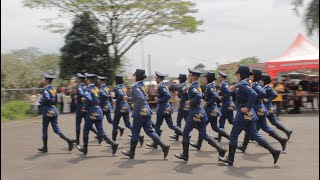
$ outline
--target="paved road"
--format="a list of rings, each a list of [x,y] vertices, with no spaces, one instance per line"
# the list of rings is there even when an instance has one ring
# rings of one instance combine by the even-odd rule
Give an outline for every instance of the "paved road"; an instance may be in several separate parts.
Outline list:
[[[236,154],[236,161],[234,167],[229,167],[218,163],[218,155],[216,151],[205,142],[201,151],[197,151],[191,148],[189,162],[186,163],[176,159],[173,155],[182,151],[181,142],[177,142],[170,140],[169,135],[173,133],[164,123],[163,129],[164,129],[163,139],[172,146],[167,160],[163,159],[162,151],[158,150],[148,149],[145,145],[136,149],[136,160],[129,160],[121,154],[120,150],[129,148],[129,138],[126,134],[130,131],[126,129],[124,137],[119,138],[119,150],[115,156],[111,156],[111,148],[107,144],[98,145],[92,134],[89,143],[89,154],[85,157],[75,149],[71,152],[67,152],[67,144],[50,130],[48,144],[49,152],[46,154],[39,154],[35,148],[42,146],[41,135],[41,119],[38,117],[27,120],[1,123],[1,177],[5,180],[57,180],[61,179],[70,180],[76,179],[81,180],[87,179],[91,180],[102,179],[144,179],[161,180],[166,179],[185,180],[198,178],[226,180],[233,179],[237,180],[242,179],[265,180],[282,180],[286,179],[293,180],[319,180],[319,114],[313,114],[294,115],[287,115],[282,117],[282,123],[294,130],[293,136],[288,144],[286,152],[283,152],[277,165],[273,165],[273,160],[271,155],[265,150],[252,143],[245,154],[238,152]],[[60,115],[59,122],[62,129],[68,137],[74,137],[74,114]],[[263,133],[277,148],[281,148],[279,144],[264,133]],[[111,127],[105,121],[105,126],[109,136],[111,132]],[[192,140],[195,141],[197,137],[196,131],[192,132]],[[223,139],[223,145],[228,146],[226,139]],[[213,131],[208,129],[211,135],[217,135]],[[227,125],[227,129],[230,130],[231,125]],[[239,140],[242,141],[243,137],[242,134]],[[147,143],[151,140],[146,137]]]

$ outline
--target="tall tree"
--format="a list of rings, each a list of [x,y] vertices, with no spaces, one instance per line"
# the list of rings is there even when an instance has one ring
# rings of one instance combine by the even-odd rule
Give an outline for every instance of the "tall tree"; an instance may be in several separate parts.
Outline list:
[[[203,70],[205,69],[205,65],[201,63],[197,65],[194,67],[194,69]]]
[[[299,10],[300,7],[305,7],[305,11],[303,16],[303,20],[309,35],[311,35],[315,32],[317,31],[319,36],[319,0],[309,0],[306,2],[307,1],[305,0],[293,0],[294,10],[298,13],[296,14],[300,15]],[[307,5],[306,6],[304,5],[307,3]]]
[[[99,75],[105,75],[109,77],[113,77],[116,69],[118,69],[120,64],[116,64],[109,55],[109,46],[105,46],[105,37],[100,31],[96,21],[93,20],[89,12],[85,12],[82,14],[77,16],[73,22],[73,26],[68,33],[65,38],[65,45],[61,48],[61,52],[60,73],[60,77],[63,78],[68,79],[74,75],[79,72],[85,73],[86,72],[91,73],[95,73]]]
[[[200,30],[197,28],[202,24],[202,20],[198,20],[193,16],[197,11],[195,8],[195,4],[186,0],[40,0],[24,0],[23,2],[24,6],[31,8],[57,8],[61,11],[58,17],[64,17],[67,15],[78,15],[84,12],[89,12],[102,29],[105,34],[105,46],[110,47],[110,51],[116,64],[121,64],[120,59],[136,44],[145,37],[156,34],[163,34],[177,31],[184,33],[194,33]],[[47,21],[47,28],[52,28],[55,32],[59,32],[63,26],[52,21]]]

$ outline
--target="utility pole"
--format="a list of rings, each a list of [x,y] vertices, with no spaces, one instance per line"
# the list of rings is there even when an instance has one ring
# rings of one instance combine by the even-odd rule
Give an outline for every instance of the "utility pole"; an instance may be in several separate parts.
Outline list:
[[[142,52],[141,57],[142,55],[141,59],[142,57],[141,61],[142,59],[142,68],[145,69],[145,63],[144,56],[145,58],[144,53],[144,42],[145,41],[141,40],[141,48]]]
[[[150,78],[151,74],[151,56],[152,55],[148,54],[148,75]]]

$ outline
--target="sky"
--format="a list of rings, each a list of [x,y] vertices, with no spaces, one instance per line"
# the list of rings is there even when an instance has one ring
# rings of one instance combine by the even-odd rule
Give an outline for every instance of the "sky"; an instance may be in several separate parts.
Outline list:
[[[291,0],[190,0],[196,3],[199,11],[196,15],[197,18],[204,20],[204,24],[200,28],[203,32],[192,34],[187,34],[173,33],[170,38],[156,35],[148,37],[134,47],[125,55],[128,62],[127,70],[132,72],[137,68],[146,68],[147,70],[147,54],[151,55],[151,65],[152,73],[156,70],[176,77],[180,73],[187,73],[187,68],[192,68],[198,64],[203,62],[207,69],[215,69],[217,63],[223,64],[239,60],[243,58],[255,56],[262,62],[278,57],[289,47],[299,33],[306,34],[306,32],[302,21],[302,17],[298,17],[292,9]],[[5,52],[13,49],[21,49],[29,47],[38,47],[42,52],[51,53],[58,53],[64,42],[64,34],[57,34],[53,33],[48,30],[43,30],[40,26],[45,24],[40,20],[42,19],[55,16],[56,10],[29,9],[22,6],[22,0],[1,0],[1,52]],[[318,35],[313,37],[309,37],[315,44],[319,45]],[[145,64],[143,67],[142,60],[144,56]]]

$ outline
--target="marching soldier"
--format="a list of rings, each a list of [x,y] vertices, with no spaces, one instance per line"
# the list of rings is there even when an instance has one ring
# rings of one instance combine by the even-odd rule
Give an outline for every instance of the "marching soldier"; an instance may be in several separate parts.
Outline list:
[[[90,74],[86,74],[86,81],[88,85],[85,92],[84,96],[81,100],[86,103],[87,109],[88,109],[88,113],[86,114],[84,127],[83,132],[83,143],[84,143],[83,147],[77,146],[77,149],[82,152],[86,155],[87,155],[88,149],[89,132],[93,125],[93,123],[96,127],[98,132],[98,137],[99,139],[103,139],[109,144],[111,144],[112,148],[112,153],[115,154],[117,150],[118,144],[110,139],[105,133],[102,122],[103,117],[103,113],[101,108],[99,104],[100,100],[99,93],[100,95],[99,90],[94,84],[94,80],[97,76],[98,75]]]
[[[165,119],[167,124],[170,129],[174,130],[177,135],[182,135],[182,130],[178,127],[173,124],[172,117],[173,109],[169,101],[171,97],[169,90],[165,83],[164,81],[163,83],[164,78],[168,75],[165,75],[156,71],[155,73],[156,75],[156,81],[158,85],[158,97],[155,98],[158,104],[157,111],[157,117],[155,127],[156,132],[160,137],[160,131],[162,123],[163,125],[163,120]],[[157,148],[157,144],[153,142],[154,143],[148,144],[147,145],[147,146],[155,148]]]
[[[237,101],[238,101],[237,106],[237,113],[234,120],[233,125],[230,136],[229,153],[227,157],[219,157],[219,160],[232,166],[234,162],[234,158],[237,146],[238,137],[240,133],[244,130],[248,134],[250,138],[256,141],[261,146],[270,151],[273,156],[274,160],[274,164],[276,164],[279,158],[281,151],[274,148],[258,131],[256,126],[256,122],[258,119],[254,111],[253,107],[256,101],[258,96],[256,92],[250,87],[249,79],[250,71],[249,67],[244,66],[240,66],[236,72],[238,81],[240,81],[235,92]],[[231,90],[234,91],[234,85]]]
[[[161,146],[162,149],[164,154],[164,158],[166,158],[169,152],[170,146],[163,143],[157,133],[156,134],[154,130],[152,127],[152,122],[151,118],[152,114],[152,111],[149,105],[146,100],[146,90],[143,81],[147,76],[145,74],[145,70],[137,69],[133,76],[135,76],[136,83],[133,85],[132,90],[132,100],[134,104],[134,107],[132,115],[133,119],[132,136],[131,140],[130,149],[129,151],[124,151],[123,149],[122,153],[126,156],[131,157],[129,158],[134,159],[135,153],[135,151],[139,138],[140,131],[142,127],[147,135],[157,144]]]
[[[188,161],[189,157],[189,147],[190,137],[189,135],[193,129],[193,128],[197,128],[201,137],[209,143],[207,144],[209,144],[217,149],[219,153],[219,156],[224,156],[226,152],[226,151],[214,138],[210,136],[206,133],[206,129],[208,118],[206,113],[204,109],[200,106],[202,97],[202,91],[198,83],[199,78],[202,73],[196,70],[193,70],[189,69],[189,79],[188,79],[191,84],[188,90],[188,95],[190,100],[185,103],[190,106],[190,113],[187,120],[183,133],[183,139],[182,143],[183,147],[183,151],[180,155],[176,154],[175,155],[176,158],[181,159]]]
[[[283,151],[287,148],[286,147],[287,139],[283,138],[267,124],[266,119],[267,116],[269,116],[269,113],[263,102],[264,97],[265,99],[266,93],[263,89],[259,84],[260,79],[261,81],[262,76],[262,72],[259,70],[253,70],[251,74],[250,79],[253,83],[252,84],[252,89],[256,92],[258,96],[255,103],[254,104],[253,108],[257,115],[258,119],[258,121],[256,121],[258,130],[261,128],[261,129],[267,133],[281,144]],[[249,142],[250,138],[248,134],[246,134],[243,143],[240,147],[239,149],[244,152],[245,152],[246,149]]]
[[[180,99],[180,104],[178,110],[177,121],[177,125],[180,129],[181,127],[181,123],[183,118],[184,119],[186,123],[189,113],[189,106],[186,105],[186,101],[188,101],[188,94],[187,92],[188,88],[186,84],[187,76],[184,74],[179,74],[178,80],[179,80],[180,85],[179,89],[178,96]],[[177,140],[179,140],[179,135],[177,134],[173,135],[170,135],[170,138]]]
[[[222,104],[221,109],[221,115],[219,121],[219,128],[225,129],[225,122],[227,118],[230,124],[233,124],[234,116],[233,112],[235,109],[234,104],[231,98],[231,94],[230,87],[227,81],[226,80],[228,76],[228,75],[223,72],[220,71],[219,74],[220,75],[219,80],[221,84],[220,85],[220,92],[219,94],[221,97]],[[219,134],[217,138],[214,139],[217,139],[220,143],[222,134]]]
[[[112,137],[113,141],[116,141],[118,131],[117,133],[117,131],[119,124],[120,119],[123,118],[125,125],[128,129],[132,130],[132,125],[130,122],[130,118],[129,113],[131,112],[130,107],[127,101],[128,99],[127,95],[126,94],[127,90],[125,86],[124,84],[123,86],[123,76],[117,76],[116,75],[115,80],[117,87],[115,90],[116,108],[115,108],[113,124],[113,128]],[[140,134],[139,140],[142,147],[144,140],[144,136],[142,136]]]
[[[77,76],[77,82],[78,86],[77,91],[77,97],[76,114],[76,139],[74,140],[75,144],[79,145],[80,144],[79,137],[80,139],[81,123],[83,118],[85,118],[87,111],[86,104],[80,100],[82,99],[80,98],[84,97],[85,87],[86,89],[85,80],[86,76],[85,76],[80,73],[78,73]],[[97,134],[97,131],[93,128],[90,130],[96,134]]]
[[[217,102],[219,101],[219,97],[216,91],[214,81],[216,80],[214,72],[209,72],[205,75],[206,79],[205,78],[207,84],[206,89],[206,90],[204,94],[205,106],[205,110],[208,117],[208,122],[206,122],[211,124],[211,126],[212,130],[218,133],[222,136],[228,139],[230,139],[229,135],[223,128],[219,128],[217,124],[217,117],[221,115],[218,107],[217,106]],[[203,140],[199,133],[199,135],[197,144],[195,144],[190,142],[190,145],[200,150]]]
[[[50,122],[54,132],[57,134],[64,140],[68,143],[68,149],[70,152],[73,148],[73,141],[68,138],[63,134],[58,125],[58,111],[55,105],[56,105],[57,101],[57,93],[56,89],[52,86],[52,82],[55,77],[55,76],[47,74],[44,74],[45,79],[44,83],[45,85],[44,89],[42,93],[42,97],[40,103],[42,107],[42,132],[43,146],[42,148],[38,148],[39,151],[45,153],[48,151],[47,143],[48,137],[48,127]]]
[[[269,113],[269,114],[267,117],[271,124],[275,126],[278,129],[284,132],[287,136],[288,142],[290,138],[292,133],[292,130],[289,130],[286,128],[276,119],[275,114],[275,108],[273,107],[272,100],[276,98],[277,97],[277,93],[270,87],[271,80],[270,76],[263,75],[261,80],[263,88],[266,93],[266,95],[264,99],[263,98],[263,102],[267,109]]]
[[[103,111],[103,113],[106,117],[107,120],[109,124],[113,124],[113,121],[111,116],[112,106],[111,102],[112,98],[110,92],[110,90],[106,84],[106,81],[107,77],[98,76],[98,81],[100,88],[100,106]],[[118,125],[117,128],[119,130],[120,134],[120,136],[122,136],[125,128],[123,128]]]

